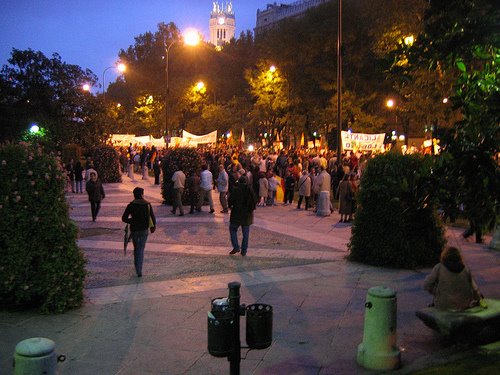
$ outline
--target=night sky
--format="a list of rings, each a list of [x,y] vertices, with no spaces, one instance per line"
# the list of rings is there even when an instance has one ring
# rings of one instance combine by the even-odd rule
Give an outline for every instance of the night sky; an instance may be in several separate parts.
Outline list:
[[[182,31],[191,27],[200,30],[206,41],[209,37],[208,26],[213,2],[205,0],[0,0],[0,66],[6,64],[13,48],[24,50],[29,48],[43,52],[48,58],[56,51],[65,62],[78,65],[84,69],[90,68],[101,81],[104,69],[115,64],[120,49],[125,49],[134,44],[134,37],[149,31],[153,32],[157,30],[157,24],[161,22],[174,22]],[[243,31],[252,30],[255,26],[257,9],[264,9],[271,0],[232,0],[236,21],[236,37]],[[106,85],[114,79],[114,71],[110,69],[106,73]],[[294,2],[286,0],[282,3]]]

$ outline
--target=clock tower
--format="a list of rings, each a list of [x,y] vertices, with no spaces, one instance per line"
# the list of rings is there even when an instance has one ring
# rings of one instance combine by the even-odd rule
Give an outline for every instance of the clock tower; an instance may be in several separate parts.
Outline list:
[[[213,2],[213,8],[210,17],[209,30],[210,28],[210,43],[217,47],[215,48],[221,49],[225,43],[229,43],[230,39],[235,36],[235,18],[232,3],[231,1],[223,3]]]

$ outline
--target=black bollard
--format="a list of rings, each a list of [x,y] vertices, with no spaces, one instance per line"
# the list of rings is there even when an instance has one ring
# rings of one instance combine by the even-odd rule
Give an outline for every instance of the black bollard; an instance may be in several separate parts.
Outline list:
[[[241,284],[238,282],[231,282],[228,284],[229,292],[229,309],[233,314],[234,320],[231,344],[231,350],[228,357],[228,361],[230,362],[230,375],[240,375],[241,350],[240,331],[240,317],[241,313],[240,304],[240,288]]]

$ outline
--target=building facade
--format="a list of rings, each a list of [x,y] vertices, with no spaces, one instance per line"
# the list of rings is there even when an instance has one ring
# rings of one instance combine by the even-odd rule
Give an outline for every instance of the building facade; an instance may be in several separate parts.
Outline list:
[[[257,15],[256,26],[254,30],[255,37],[272,28],[279,22],[284,19],[303,15],[308,9],[318,6],[330,0],[299,0],[289,4],[284,4],[282,3],[278,4],[275,2],[272,4],[267,4],[266,10],[257,10]]]
[[[220,49],[224,44],[229,42],[235,35],[235,17],[232,2],[227,2],[219,4],[218,2],[213,2],[213,8],[210,15],[209,29],[210,35],[210,43]]]

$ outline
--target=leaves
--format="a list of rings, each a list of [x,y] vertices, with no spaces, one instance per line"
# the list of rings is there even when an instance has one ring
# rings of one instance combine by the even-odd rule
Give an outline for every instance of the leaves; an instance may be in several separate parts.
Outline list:
[[[85,275],[83,254],[76,245],[77,227],[69,218],[68,208],[64,195],[65,180],[60,161],[54,157],[45,154],[36,147],[21,142],[21,144],[0,144],[0,224],[3,228],[0,235],[0,304],[18,304],[34,306],[45,312],[62,312],[82,304],[83,298],[83,286]]]

